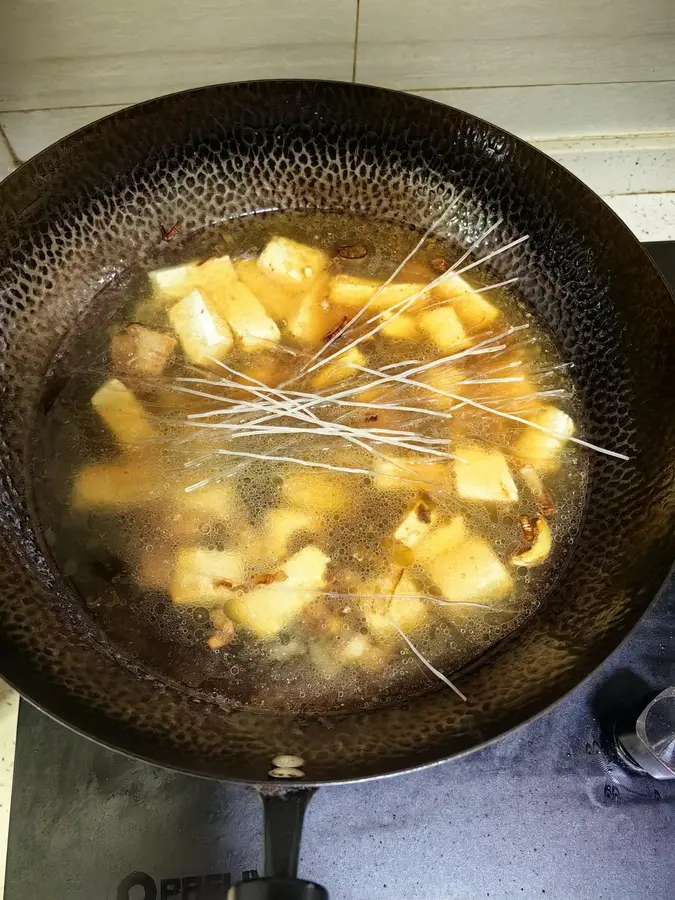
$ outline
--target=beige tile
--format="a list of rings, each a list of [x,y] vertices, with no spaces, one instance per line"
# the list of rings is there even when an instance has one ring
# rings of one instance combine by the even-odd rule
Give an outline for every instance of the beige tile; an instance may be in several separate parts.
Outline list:
[[[170,0],[139,3],[134,0],[92,0],[86,4],[80,0],[4,0],[0,33],[0,111],[129,103],[164,93],[210,83],[268,77],[313,77],[351,79],[357,0],[246,0],[202,0],[198,3]]]
[[[14,162],[8,145],[2,133],[0,131],[0,181],[8,175],[14,169]]]
[[[615,212],[619,216],[641,241],[675,241],[675,193],[668,194],[651,194],[616,196],[605,198],[607,202]]]
[[[575,0],[559,3],[536,0],[483,0],[479,3],[468,0],[410,2],[406,0],[361,0],[356,76],[359,81],[409,89],[545,84],[562,84],[670,80],[675,79],[675,36],[672,0],[614,0],[610,3]]]
[[[675,131],[675,81],[662,82],[638,82],[610,84],[543,85],[539,86],[454,89],[413,92],[421,96],[459,108],[485,119],[529,140],[564,138],[591,135],[613,135]]]
[[[0,124],[16,155],[20,160],[25,161],[59,139],[84,126],[123,107],[117,106],[105,106],[101,107],[85,107],[73,109],[42,110],[23,112],[0,113]]]
[[[19,696],[0,681],[0,900],[2,900],[3,892],[9,822],[13,777],[17,720],[19,703]]]

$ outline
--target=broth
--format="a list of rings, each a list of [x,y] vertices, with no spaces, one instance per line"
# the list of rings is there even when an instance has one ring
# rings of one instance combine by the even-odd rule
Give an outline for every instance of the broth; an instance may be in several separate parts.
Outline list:
[[[165,243],[154,264],[128,272],[102,291],[51,367],[33,449],[34,495],[39,524],[52,558],[121,657],[209,700],[265,711],[318,712],[370,707],[428,689],[436,683],[433,668],[449,674],[476,659],[535,612],[557,577],[573,542],[585,496],[586,450],[569,440],[579,416],[572,385],[552,342],[512,287],[488,288],[496,280],[480,267],[426,289],[461,253],[439,238],[427,239],[390,284],[384,284],[422,236],[401,224],[328,213],[268,213],[236,220],[214,230]]]

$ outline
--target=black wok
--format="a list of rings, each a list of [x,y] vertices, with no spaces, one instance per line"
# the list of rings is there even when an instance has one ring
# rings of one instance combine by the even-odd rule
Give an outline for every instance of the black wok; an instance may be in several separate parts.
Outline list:
[[[199,775],[258,783],[265,781],[272,758],[282,751],[303,756],[307,783],[315,784],[384,775],[446,759],[486,743],[542,711],[585,678],[626,636],[650,604],[675,554],[675,470],[675,307],[667,289],[642,248],[608,207],[577,179],[535,149],[495,127],[462,112],[418,98],[362,86],[315,82],[262,82],[211,87],[162,98],[126,110],[88,126],[41,153],[0,184],[0,616],[1,674],[42,709],[88,736],[134,756]],[[364,712],[305,718],[225,710],[193,698],[120,662],[44,554],[34,528],[25,469],[25,446],[43,397],[44,375],[61,341],[96,298],[102,283],[157,243],[162,229],[179,219],[186,232],[225,218],[270,208],[359,211],[427,228],[456,189],[466,189],[448,232],[466,246],[493,221],[503,220],[490,239],[494,247],[528,233],[527,243],[493,261],[501,277],[520,276],[520,291],[556,339],[583,399],[582,432],[589,441],[630,455],[629,463],[593,455],[586,512],[568,565],[541,611],[481,665],[456,676],[468,702],[441,688],[409,701]]]

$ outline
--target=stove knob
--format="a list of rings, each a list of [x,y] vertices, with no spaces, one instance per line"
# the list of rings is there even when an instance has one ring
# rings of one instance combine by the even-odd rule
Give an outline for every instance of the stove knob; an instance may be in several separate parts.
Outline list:
[[[632,730],[620,731],[617,735],[617,743],[619,750],[630,764],[645,773],[657,779],[675,779],[675,687],[669,687],[662,691],[644,708]]]

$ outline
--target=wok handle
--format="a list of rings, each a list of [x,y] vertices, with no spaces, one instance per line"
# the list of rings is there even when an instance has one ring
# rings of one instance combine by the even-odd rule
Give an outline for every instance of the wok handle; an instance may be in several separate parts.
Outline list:
[[[316,789],[297,787],[285,789],[274,787],[263,787],[259,789],[263,807],[264,829],[264,877],[240,883],[231,888],[228,894],[228,900],[328,900],[328,893],[318,884],[296,878],[303,822],[306,808]]]

